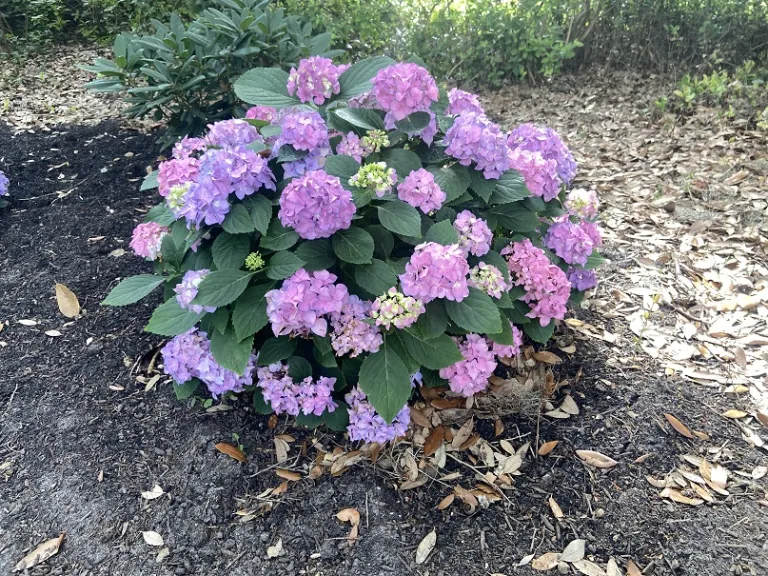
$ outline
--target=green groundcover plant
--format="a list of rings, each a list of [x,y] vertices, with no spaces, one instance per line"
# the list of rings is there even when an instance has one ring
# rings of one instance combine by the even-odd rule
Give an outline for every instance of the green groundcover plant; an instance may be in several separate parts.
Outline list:
[[[408,403],[418,386],[444,386],[462,397],[484,392],[500,358],[517,355],[524,336],[545,344],[570,303],[578,302],[597,281],[594,270],[602,260],[595,250],[600,243],[595,192],[568,189],[577,169],[571,154],[555,131],[525,123],[507,134],[487,117],[475,95],[455,89],[446,93],[420,64],[375,56],[348,67],[319,56],[302,60],[290,73],[272,67],[243,73],[234,86],[238,97],[252,105],[245,118],[213,122],[204,138],[185,138],[173,149],[173,156],[145,181],[144,188],[158,187],[162,200],[135,229],[130,247],[154,264],[155,273],[122,279],[103,303],[116,306],[132,304],[164,284],[167,301],[155,310],[145,330],[173,338],[162,350],[163,365],[181,399],[207,390],[215,399],[249,391],[258,412],[296,415],[298,424],[348,430],[351,440],[383,442],[404,434],[409,421]]]

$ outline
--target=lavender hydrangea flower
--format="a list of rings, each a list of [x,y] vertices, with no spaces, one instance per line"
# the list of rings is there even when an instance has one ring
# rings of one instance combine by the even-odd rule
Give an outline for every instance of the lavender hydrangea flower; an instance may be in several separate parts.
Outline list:
[[[230,119],[221,121],[208,125],[208,133],[205,139],[209,145],[224,148],[232,148],[247,145],[257,141],[264,141],[258,130],[253,126],[244,120],[238,119]]]
[[[570,267],[567,272],[567,277],[572,286],[578,291],[585,291],[596,287],[598,283],[597,276],[594,270],[587,270],[576,267]]]
[[[318,56],[313,56],[299,61],[298,68],[291,68],[288,81],[287,88],[290,95],[296,94],[301,102],[312,102],[317,105],[321,105],[331,96],[340,92],[339,78],[342,72],[334,65],[331,59]]]
[[[454,338],[464,359],[450,366],[439,370],[439,374],[441,378],[448,380],[451,390],[455,393],[467,397],[487,389],[488,379],[492,376],[497,364],[489,341],[477,334],[467,334],[463,340]]]
[[[599,231],[593,223],[585,221],[580,223],[573,223],[565,217],[557,220],[549,229],[544,238],[544,244],[567,263],[585,265],[588,259],[598,244],[600,239]]]
[[[302,150],[311,151],[321,149],[330,149],[328,128],[320,115],[315,111],[299,109],[286,111],[280,120],[281,132],[277,142],[277,148],[283,145],[290,145],[296,150]]]
[[[505,345],[494,342],[492,347],[492,351],[495,356],[499,358],[509,358],[517,356],[522,346],[523,341],[523,337],[522,333],[515,325],[510,323],[513,337],[513,345]]]
[[[358,386],[345,395],[345,400],[349,406],[349,414],[350,422],[347,429],[351,441],[360,441],[368,443],[385,443],[405,434],[410,423],[410,410],[407,404],[400,410],[391,424],[387,424],[382,417],[377,414],[373,406],[367,400],[367,396]]]
[[[197,314],[204,312],[213,313],[217,307],[199,305],[191,303],[198,294],[198,288],[203,279],[211,272],[207,269],[201,270],[190,270],[185,273],[181,282],[173,289],[176,294],[176,299],[180,307],[191,311]]]
[[[600,204],[597,194],[594,190],[589,190],[578,188],[570,191],[564,204],[565,207],[571,215],[587,220],[591,220],[597,217]]]
[[[372,152],[371,150],[363,144],[360,138],[353,131],[343,135],[336,149],[337,154],[341,154],[351,156],[359,163]]]
[[[508,137],[508,143],[510,147],[525,150],[531,152],[539,152],[547,160],[553,160],[556,164],[556,170],[560,178],[568,185],[576,175],[577,165],[571,153],[560,137],[553,129],[546,127],[538,127],[533,124],[522,124],[513,130]]]
[[[542,249],[534,247],[529,238],[519,242],[513,243],[503,249],[500,254],[507,256],[509,270],[514,278],[513,283],[524,288],[527,292],[521,299],[531,305],[531,311],[526,315],[531,318],[538,318],[541,326],[547,326],[552,319],[562,319],[565,315],[567,302],[570,296],[570,284],[564,272],[557,266],[551,263]]]
[[[332,398],[336,379],[331,377],[320,377],[314,382],[311,377],[306,377],[299,386],[297,395],[303,414],[307,415],[312,414],[316,416],[322,415],[325,411],[334,412],[338,405]]]
[[[397,287],[391,287],[386,294],[378,297],[373,303],[370,310],[370,317],[374,319],[377,326],[382,326],[386,331],[393,325],[398,329],[403,329],[408,327],[415,323],[420,315],[426,311],[423,302],[412,297],[405,296],[403,293],[397,291]]]
[[[168,234],[168,228],[160,225],[155,222],[137,224],[133,232],[131,241],[129,246],[137,255],[154,261],[159,255],[163,238]]]
[[[376,109],[378,106],[373,90],[371,90],[353,97],[349,99],[347,107],[354,108]]]
[[[470,253],[477,256],[482,256],[490,251],[493,235],[486,221],[477,217],[470,210],[464,210],[458,214],[454,222],[453,226],[459,236],[459,245],[466,254]]]
[[[343,187],[338,177],[329,175],[321,170],[315,170],[293,180],[287,185],[280,197],[280,209],[278,215],[283,226],[291,227],[304,239],[328,238],[339,230],[349,228],[356,210],[350,191]]]
[[[10,182],[4,172],[0,170],[0,197],[9,195],[9,188]]]
[[[429,302],[437,298],[444,298],[455,301],[461,301],[468,296],[469,290],[467,280],[469,269],[465,254],[458,244],[445,246],[432,242],[418,245],[406,266],[405,273],[399,276],[404,294],[418,299],[425,303]]]
[[[372,81],[373,87],[373,92],[380,107],[387,112],[385,122],[387,129],[394,129],[394,122],[402,120],[411,114],[418,111],[428,111],[432,103],[437,101],[439,95],[436,82],[426,69],[414,63],[398,63],[379,70]]]
[[[277,116],[277,110],[273,107],[261,105],[257,105],[247,109],[245,117],[247,119],[260,120],[269,122],[273,122]]]
[[[157,182],[158,180],[158,190],[161,196],[166,197],[170,190],[175,186],[188,184],[195,181],[199,171],[199,160],[189,157],[187,158],[172,159],[161,163],[158,167]]]
[[[492,265],[481,262],[470,270],[469,285],[479,289],[485,292],[494,298],[498,299],[502,297],[503,292],[507,291],[511,286],[508,285],[499,269]]]
[[[331,314],[331,344],[337,356],[342,356],[348,354],[353,358],[364,352],[374,353],[378,351],[383,342],[383,338],[377,327],[365,322],[371,309],[371,302],[361,300],[356,295],[350,295],[342,308],[341,312]]]
[[[186,159],[191,158],[194,153],[200,151],[204,151],[207,147],[207,143],[205,139],[186,136],[174,145],[173,152],[173,158],[178,159]]]
[[[449,105],[446,109],[446,113],[452,115],[457,115],[465,112],[469,112],[481,114],[485,114],[477,95],[456,88],[452,88],[448,93]]]
[[[305,378],[301,383],[294,382],[287,373],[288,366],[280,362],[264,367],[257,368],[257,385],[262,391],[264,397],[276,414],[287,414],[295,416],[301,412],[306,415],[313,414],[319,416],[325,411],[334,412],[338,405],[332,400],[332,395],[336,381],[336,378],[320,377],[316,382],[310,377]]]
[[[457,159],[461,165],[468,166],[475,162],[475,170],[482,171],[485,179],[498,179],[509,167],[508,148],[506,138],[499,127],[485,116],[481,114],[469,112],[464,112],[457,117],[454,123],[448,130],[445,135],[446,148],[445,153]]]
[[[284,281],[280,289],[272,290],[266,293],[267,315],[275,335],[307,336],[312,333],[325,337],[329,324],[324,316],[330,314],[340,314],[348,297],[347,287],[342,284],[335,284],[337,277],[326,271],[308,272],[302,268]]]
[[[546,201],[552,200],[558,196],[561,185],[561,180],[557,172],[557,166],[554,160],[547,160],[538,152],[532,152],[521,149],[513,149],[508,153],[509,167],[520,172],[529,191],[535,196],[541,197]]]
[[[398,185],[398,197],[405,202],[427,214],[433,211],[440,209],[446,198],[446,194],[436,182],[433,173],[421,168],[417,170],[412,171],[407,175],[402,183]]]

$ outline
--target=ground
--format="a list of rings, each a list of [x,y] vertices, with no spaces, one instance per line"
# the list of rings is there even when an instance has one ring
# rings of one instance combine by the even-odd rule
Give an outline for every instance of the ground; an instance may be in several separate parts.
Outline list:
[[[764,406],[765,284],[765,142],[750,133],[724,132],[714,124],[654,121],[644,109],[646,88],[659,82],[625,75],[485,95],[490,112],[510,124],[524,120],[548,122],[562,131],[581,163],[580,186],[596,185],[603,196],[609,262],[596,293],[564,323],[553,351],[566,361],[554,366],[557,406],[569,392],[579,410],[567,418],[525,415],[503,417],[504,431],[497,436],[492,421],[479,421],[476,434],[496,448],[502,438],[518,449],[530,444],[507,498],[472,510],[456,501],[442,511],[435,507],[458,483],[468,488],[476,484],[465,449],[441,471],[462,477],[405,490],[390,464],[407,452],[385,452],[376,466],[364,459],[337,476],[307,477],[316,453],[351,450],[341,435],[293,430],[285,419],[272,426],[243,402],[218,412],[177,402],[169,384],[143,378],[161,340],[141,331],[156,301],[116,310],[98,305],[117,279],[148,270],[126,247],[132,229],[155,199],[153,192],[138,192],[140,180],[159,155],[153,136],[114,122],[23,131],[0,123],[0,165],[11,178],[13,202],[0,216],[0,571],[7,574],[26,553],[44,540],[66,533],[60,553],[28,573],[80,575],[253,574],[380,576],[386,574],[442,575],[535,574],[528,556],[560,551],[575,538],[586,540],[586,557],[604,570],[612,557],[625,575],[631,560],[644,574],[713,576],[768,573],[765,455],[756,411]],[[706,305],[727,300],[716,274],[731,270],[737,295],[759,299],[721,312]],[[79,298],[83,314],[69,321],[58,312],[54,283],[66,284]],[[289,460],[279,465],[302,476],[280,488],[274,438],[291,433]],[[729,472],[726,491],[702,482],[701,458]],[[696,499],[695,483],[711,500],[695,506],[659,497],[664,485]],[[610,456],[619,464],[604,470],[585,464],[575,451],[587,449]],[[346,507],[361,514],[358,541],[348,542],[349,527],[334,516]],[[434,528],[438,543],[424,565],[415,565],[416,545]],[[216,442],[241,443],[249,462],[242,464],[216,450]],[[165,539],[162,547],[150,547],[141,534],[153,530]],[[546,441],[560,440],[551,454],[537,457],[535,447]],[[691,439],[674,430],[665,413],[678,417]],[[152,501],[141,496],[157,484],[165,494]],[[282,554],[269,560],[267,549],[281,542]],[[739,408],[745,416],[728,419],[721,414]]]

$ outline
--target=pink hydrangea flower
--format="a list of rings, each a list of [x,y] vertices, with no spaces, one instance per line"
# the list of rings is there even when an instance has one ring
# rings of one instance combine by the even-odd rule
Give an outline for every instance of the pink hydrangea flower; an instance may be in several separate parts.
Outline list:
[[[277,114],[277,110],[273,107],[261,105],[250,107],[246,112],[245,118],[248,119],[260,120],[270,122],[276,119]]]
[[[340,313],[331,314],[331,344],[337,356],[348,354],[353,358],[364,352],[374,353],[378,351],[383,342],[383,338],[377,327],[365,322],[371,309],[371,302],[361,300],[356,295],[350,295],[344,304]]]
[[[515,149],[509,151],[509,167],[520,172],[525,182],[526,186],[533,195],[541,197],[546,201],[552,200],[558,196],[561,186],[561,180],[557,173],[557,166],[554,160],[547,160],[538,152],[531,152],[521,149]]]
[[[174,145],[173,152],[173,157],[176,159],[183,159],[190,158],[196,151],[204,151],[207,147],[207,143],[205,139],[186,136]]]
[[[158,189],[161,196],[165,197],[171,190],[175,186],[194,182],[198,174],[199,168],[199,161],[191,157],[186,158],[172,159],[161,163],[158,168],[158,173],[157,177],[158,185]]]
[[[597,194],[594,190],[589,190],[578,188],[569,192],[564,206],[571,215],[587,220],[592,220],[597,217],[600,204]]]
[[[565,184],[571,183],[576,174],[577,165],[571,153],[560,137],[553,129],[546,127],[539,127],[532,124],[522,124],[515,129],[508,135],[508,143],[511,148],[516,148],[532,152],[539,152],[547,160],[554,160],[557,173]]]
[[[459,236],[459,246],[464,250],[465,254],[470,253],[477,256],[482,256],[490,251],[493,235],[485,220],[477,217],[467,209],[458,214],[453,225]]]
[[[350,422],[347,429],[351,441],[362,441],[368,443],[374,442],[382,444],[406,434],[410,422],[410,410],[407,404],[400,410],[391,424],[387,424],[382,417],[377,414],[364,393],[358,386],[345,395],[345,400],[349,406],[349,414]]]
[[[360,138],[354,132],[350,132],[343,136],[336,149],[337,154],[348,155],[352,157],[359,163],[367,156],[371,153],[371,150],[363,144]]]
[[[467,397],[487,389],[488,379],[492,376],[497,364],[494,353],[488,340],[477,334],[468,334],[461,340],[454,338],[464,359],[448,367],[439,370],[439,374],[441,378],[448,380],[451,390],[455,393]]]
[[[460,301],[467,297],[469,293],[467,278],[469,267],[463,250],[456,244],[445,246],[432,242],[418,245],[406,266],[405,273],[399,276],[404,294],[418,299],[425,303],[429,302],[437,298],[444,298],[455,301]]]
[[[338,177],[329,175],[321,170],[316,170],[294,179],[286,187],[280,197],[280,209],[278,215],[283,226],[292,227],[303,239],[313,239],[329,237],[339,230],[349,228],[356,210],[350,191],[342,186]]]
[[[469,285],[485,292],[494,298],[499,299],[503,293],[511,288],[505,280],[500,270],[492,265],[481,262],[470,270]]]
[[[529,239],[510,244],[502,250],[501,254],[507,256],[508,265],[516,286],[522,286],[527,292],[521,299],[531,305],[531,311],[526,315],[531,318],[538,318],[542,326],[547,326],[552,319],[561,319],[565,316],[567,302],[570,296],[570,290],[571,286],[564,272],[557,266],[550,262],[543,250],[534,246]]]
[[[522,346],[523,338],[522,332],[517,327],[510,323],[513,336],[513,345],[505,345],[494,342],[492,349],[494,355],[499,358],[510,358],[516,356],[519,352]]]
[[[509,167],[508,148],[506,138],[499,127],[485,116],[481,114],[470,112],[464,112],[457,117],[454,123],[448,130],[445,135],[446,148],[445,153],[459,160],[460,165],[469,166],[474,162],[476,170],[481,171],[486,179],[498,179]]]
[[[360,94],[356,96],[349,99],[348,104],[349,108],[359,108],[374,109],[378,107],[378,103],[377,102],[373,90],[371,90]]]
[[[330,59],[319,56],[313,56],[300,61],[297,69],[291,67],[287,88],[290,95],[297,94],[300,102],[314,102],[317,106],[321,105],[331,96],[340,92],[339,78],[342,72]]]
[[[428,111],[432,103],[437,101],[439,94],[436,82],[426,69],[414,63],[398,63],[379,70],[372,81],[373,87],[373,93],[379,106],[387,112],[385,119],[385,125],[388,130],[394,129],[396,121],[402,120],[411,114],[418,111]]]
[[[585,265],[589,257],[601,240],[599,229],[594,223],[586,221],[574,223],[565,217],[556,221],[549,229],[544,238],[544,244],[567,263]]]
[[[133,232],[131,241],[129,246],[137,255],[154,261],[159,255],[163,238],[168,234],[169,229],[154,222],[149,222],[137,225]]]
[[[313,414],[317,416],[322,415],[325,411],[334,412],[338,405],[332,400],[332,395],[336,381],[336,378],[320,377],[316,381],[309,377],[305,378],[302,382],[296,383],[288,375],[288,366],[282,363],[276,363],[265,367],[257,367],[257,384],[266,400],[270,405],[276,414],[287,414],[295,416],[301,412],[306,415]]]
[[[208,132],[206,136],[206,140],[209,145],[224,148],[232,148],[240,146],[245,146],[256,141],[264,141],[258,130],[258,129],[242,119],[231,119],[221,121],[208,125]]]
[[[449,105],[446,109],[446,114],[457,115],[466,112],[485,114],[477,95],[456,88],[452,88],[448,93]]]
[[[324,315],[341,313],[348,296],[347,287],[341,284],[335,284],[337,277],[326,271],[320,271],[309,273],[302,268],[284,281],[280,289],[272,290],[266,293],[267,315],[275,335],[308,336],[311,332],[324,338],[328,329],[328,323]]]
[[[415,323],[420,315],[426,311],[423,302],[412,297],[405,296],[394,287],[391,287],[386,294],[379,296],[373,303],[370,310],[370,316],[374,319],[377,326],[383,326],[386,331],[393,325],[398,329],[403,329],[408,327]]]
[[[180,283],[175,286],[174,291],[176,294],[176,299],[180,307],[191,311],[197,314],[204,312],[212,313],[216,310],[216,306],[204,306],[191,303],[197,295],[199,286],[202,281],[211,271],[207,269],[190,270],[185,273]]]
[[[404,180],[397,188],[399,198],[412,206],[421,210],[426,214],[440,209],[446,198],[446,194],[439,186],[436,182],[433,174],[422,168],[417,169],[419,170],[412,171],[406,176]]]
[[[313,151],[319,149],[330,149],[328,129],[323,119],[316,111],[298,109],[286,111],[281,118],[280,123],[282,130],[276,147],[287,144],[298,150]]]

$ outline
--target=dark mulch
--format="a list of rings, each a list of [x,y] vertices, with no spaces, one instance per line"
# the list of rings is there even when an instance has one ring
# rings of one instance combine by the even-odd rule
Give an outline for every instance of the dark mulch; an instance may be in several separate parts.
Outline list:
[[[559,551],[575,536],[588,540],[588,554],[604,566],[608,558],[633,559],[652,575],[722,576],[729,573],[766,574],[766,511],[752,500],[765,497],[758,487],[695,509],[660,500],[645,475],[661,477],[678,466],[681,453],[704,454],[708,446],[727,446],[729,468],[750,471],[761,457],[748,449],[735,428],[717,415],[725,408],[709,391],[665,377],[653,364],[630,368],[606,364],[604,349],[593,343],[580,343],[575,358],[562,369],[561,377],[572,377],[580,367],[584,373],[575,391],[582,414],[565,421],[541,422],[540,438],[562,440],[551,457],[527,460],[509,505],[495,504],[468,517],[455,504],[443,513],[433,507],[448,491],[437,484],[399,493],[383,473],[363,464],[338,477],[295,483],[272,512],[242,524],[233,514],[241,501],[279,483],[268,466],[273,465],[272,436],[265,419],[242,407],[216,415],[178,403],[168,385],[147,393],[128,371],[135,359],[160,342],[142,331],[153,302],[122,309],[101,308],[99,302],[118,278],[145,271],[146,265],[129,254],[110,256],[116,248],[125,248],[142,209],[154,203],[153,192],[138,193],[138,180],[158,154],[151,137],[106,124],[15,136],[0,126],[0,163],[12,180],[13,206],[0,214],[0,340],[0,484],[0,573],[6,573],[33,546],[64,531],[67,539],[59,555],[30,573],[79,575],[254,574],[381,575],[385,574],[480,575],[491,573],[532,574],[531,567],[515,568],[516,562],[531,552]],[[59,314],[53,294],[54,281],[64,283],[78,295],[84,310],[82,317],[69,323]],[[712,442],[689,441],[657,425],[668,410],[683,417],[692,428],[710,433]],[[350,550],[343,539],[349,529],[333,517],[343,507],[355,507],[362,513],[361,538]],[[599,450],[621,462],[607,473],[585,467],[573,453],[579,448]],[[250,463],[242,465],[214,450],[215,442],[232,441],[232,433],[239,434]],[[423,567],[414,565],[414,546],[434,527],[438,534],[436,550]],[[162,533],[171,554],[160,565],[141,537],[143,529]],[[505,421],[510,438],[518,427],[523,436],[516,444],[535,438],[535,421],[510,418]],[[170,495],[148,503],[139,496],[157,483]],[[282,538],[285,554],[277,560],[266,560],[266,547]],[[558,525],[546,504],[552,494],[567,515]],[[63,332],[57,339],[43,334],[52,328]],[[22,319],[37,320],[37,327],[20,325]],[[651,455],[640,464],[632,463],[643,454]]]

